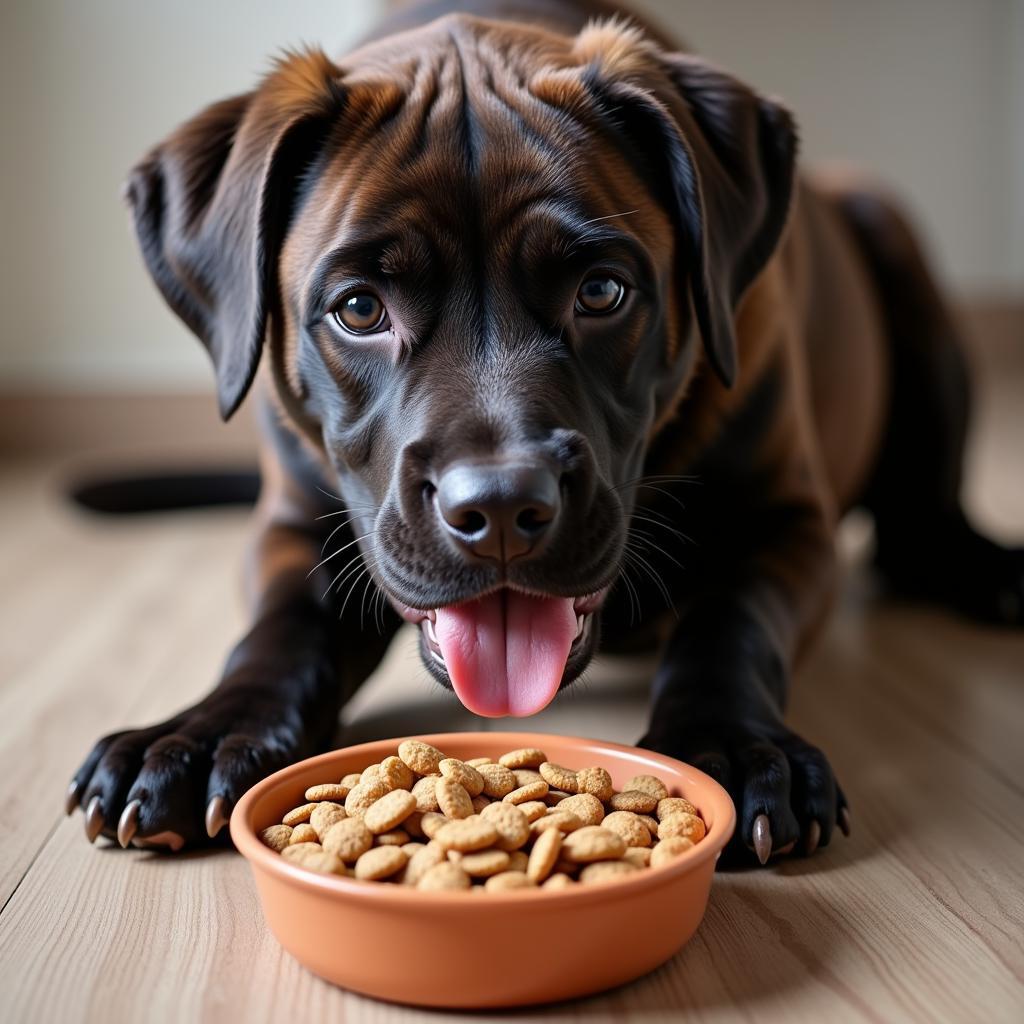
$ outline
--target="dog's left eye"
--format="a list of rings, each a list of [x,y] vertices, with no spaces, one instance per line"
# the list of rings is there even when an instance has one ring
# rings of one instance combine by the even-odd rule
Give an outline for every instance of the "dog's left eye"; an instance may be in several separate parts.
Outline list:
[[[575,302],[576,312],[592,315],[598,315],[610,313],[620,306],[626,294],[625,286],[618,278],[605,274],[597,274],[585,279],[578,291]]]
[[[375,332],[383,328],[387,320],[387,311],[382,302],[373,292],[362,291],[352,293],[344,297],[330,313],[330,317],[342,330],[352,334],[366,334]]]

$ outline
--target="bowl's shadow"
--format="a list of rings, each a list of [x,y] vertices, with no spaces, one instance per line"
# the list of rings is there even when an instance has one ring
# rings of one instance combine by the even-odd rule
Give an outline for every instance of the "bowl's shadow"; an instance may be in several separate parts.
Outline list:
[[[476,1021],[497,1020],[510,1023],[541,1018],[546,1022],[575,1021],[590,1016],[611,1020],[668,1019],[690,1012],[769,1000],[807,983],[809,978],[827,973],[834,943],[815,930],[813,945],[803,940],[799,920],[813,912],[813,897],[805,890],[794,892],[785,887],[765,888],[752,875],[717,876],[705,918],[691,941],[666,963],[640,979],[588,997],[529,1007],[482,1011],[436,1010],[396,1006],[388,1008],[391,1015],[408,1015],[408,1019]]]

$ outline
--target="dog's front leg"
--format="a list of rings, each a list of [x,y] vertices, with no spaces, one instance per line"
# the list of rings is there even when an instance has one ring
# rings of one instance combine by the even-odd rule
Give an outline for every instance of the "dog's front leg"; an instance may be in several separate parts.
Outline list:
[[[86,834],[91,840],[101,833],[122,842],[178,848],[217,836],[239,796],[258,779],[327,745],[336,729],[340,706],[376,666],[400,621],[388,608],[386,629],[361,631],[358,613],[339,620],[337,604],[327,596],[335,563],[359,558],[348,526],[330,542],[340,557],[317,569],[325,534],[317,512],[275,465],[264,465],[264,489],[249,569],[253,625],[231,653],[217,687],[199,703],[152,727],[117,732],[99,741],[75,775],[68,792],[68,811],[81,804],[86,812]]]
[[[739,821],[733,853],[750,847],[763,864],[771,854],[796,848],[808,853],[828,843],[835,825],[848,829],[846,803],[824,753],[789,729],[784,720],[791,672],[830,608],[837,580],[834,523],[803,404],[785,375],[768,376],[759,390],[759,422],[724,441],[714,465],[730,467],[718,476],[710,465],[701,490],[709,495],[699,523],[692,524],[700,550],[700,567],[689,610],[675,628],[655,680],[651,723],[640,745],[679,757],[710,773],[728,789],[736,802]]]

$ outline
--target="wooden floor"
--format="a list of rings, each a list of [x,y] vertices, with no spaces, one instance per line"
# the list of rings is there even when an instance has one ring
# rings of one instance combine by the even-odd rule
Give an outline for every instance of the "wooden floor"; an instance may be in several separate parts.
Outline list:
[[[200,695],[214,679],[227,645],[242,625],[236,583],[246,517],[238,513],[184,514],[117,523],[84,517],[61,500],[65,464],[8,462],[0,471],[0,921],[0,1018],[11,1021],[407,1021],[444,1019],[351,996],[314,978],[283,954],[264,927],[247,866],[231,853],[164,856],[85,843],[80,815],[65,820],[59,810],[68,777],[95,737],[110,729],[159,719]],[[797,683],[791,720],[829,753],[852,802],[854,833],[812,860],[717,876],[706,920],[690,946],[651,976],[598,998],[502,1017],[506,1020],[667,1022],[685,1013],[694,1021],[1024,1021],[1024,635],[973,628],[938,611],[883,605],[873,598],[868,573],[855,569],[831,628]],[[991,530],[1024,539],[1024,375],[1002,369],[987,376],[971,471],[971,507]],[[470,725],[470,717],[433,690],[407,642],[399,645],[350,710],[348,734],[355,739]],[[648,664],[621,662],[600,666],[583,686],[537,719],[538,728],[631,742],[642,732]],[[853,522],[843,538],[854,557],[863,544],[863,525]]]

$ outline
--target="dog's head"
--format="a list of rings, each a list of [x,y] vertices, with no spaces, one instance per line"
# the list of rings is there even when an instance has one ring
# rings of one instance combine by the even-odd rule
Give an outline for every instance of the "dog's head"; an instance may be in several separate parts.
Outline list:
[[[147,265],[169,303],[206,345],[216,366],[221,412],[230,417],[249,387],[266,343],[280,394],[297,427],[321,448],[352,511],[365,562],[398,611],[421,625],[424,662],[480,714],[533,714],[584,668],[596,645],[595,613],[618,572],[635,491],[650,440],[671,416],[699,365],[707,365],[728,387],[736,374],[735,304],[775,248],[788,211],[796,139],[788,113],[698,59],[661,52],[622,23],[598,23],[571,39],[525,27],[458,16],[366,46],[337,67],[318,51],[288,57],[253,93],[211,106],[157,147],[133,172],[127,188]]]

